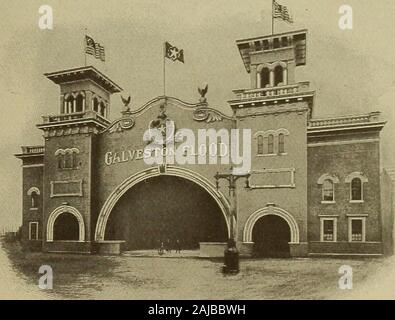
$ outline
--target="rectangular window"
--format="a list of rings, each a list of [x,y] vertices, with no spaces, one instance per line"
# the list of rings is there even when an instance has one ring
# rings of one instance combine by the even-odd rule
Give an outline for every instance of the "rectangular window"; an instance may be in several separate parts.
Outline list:
[[[330,218],[326,219],[321,219],[321,241],[324,242],[333,242],[337,241],[337,219],[335,218]]]
[[[29,240],[38,240],[38,222],[29,222]]]
[[[365,219],[363,218],[351,218],[349,221],[349,241],[352,242],[364,242],[365,240]]]

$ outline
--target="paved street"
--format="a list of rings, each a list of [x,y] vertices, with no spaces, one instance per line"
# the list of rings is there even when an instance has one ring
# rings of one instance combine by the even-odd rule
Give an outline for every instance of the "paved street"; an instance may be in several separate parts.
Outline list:
[[[130,255],[111,257],[33,253],[23,253],[17,244],[3,244],[3,248],[11,261],[12,266],[18,277],[24,279],[27,292],[37,291],[38,271],[41,264],[51,265],[54,273],[54,290],[44,292],[46,298],[129,299],[340,299],[354,296],[360,298],[370,290],[366,286],[374,282],[374,274],[383,268],[388,268],[392,260],[376,259],[363,260],[359,259],[299,259],[285,260],[279,259],[257,260],[241,260],[241,274],[234,276],[223,276],[220,271],[223,262],[187,257],[175,258],[175,253],[165,256],[152,255],[147,257]],[[338,270],[341,265],[349,265],[353,267],[354,279],[354,290],[346,292],[338,289]]]

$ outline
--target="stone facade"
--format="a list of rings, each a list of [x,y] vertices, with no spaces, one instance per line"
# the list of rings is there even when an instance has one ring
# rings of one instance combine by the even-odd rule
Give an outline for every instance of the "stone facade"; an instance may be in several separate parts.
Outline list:
[[[158,97],[132,112],[126,105],[121,117],[112,123],[108,119],[110,108],[110,95],[122,91],[120,87],[92,66],[45,74],[49,79],[60,86],[61,98],[60,115],[43,117],[43,122],[37,126],[44,132],[45,143],[43,147],[23,147],[23,153],[16,156],[23,160],[23,217],[22,236],[25,243],[40,245],[44,251],[58,252],[113,253],[124,247],[131,248],[133,240],[148,245],[154,242],[141,241],[123,229],[138,223],[142,231],[141,237],[156,237],[171,219],[175,225],[190,204],[197,213],[187,221],[199,221],[196,225],[185,223],[191,231],[181,236],[200,243],[202,257],[217,255],[223,250],[225,238],[235,236],[242,255],[249,256],[258,252],[274,254],[276,250],[285,250],[289,256],[326,255],[378,255],[392,250],[392,230],[387,226],[392,220],[391,212],[382,210],[380,167],[380,132],[385,123],[379,119],[379,113],[327,119],[314,119],[314,91],[310,90],[308,82],[295,83],[297,67],[306,64],[306,29],[288,33],[236,41],[247,72],[251,75],[250,89],[235,90],[235,99],[228,101],[234,115],[227,116],[212,108],[203,98],[196,104],[187,103],[171,97]],[[224,180],[216,182],[216,173],[229,173],[230,164],[222,162],[223,158],[215,156],[216,164],[199,164],[197,155],[191,156],[196,163],[172,163],[168,157],[165,164],[148,165],[145,160],[143,136],[148,130],[167,121],[175,123],[175,130],[186,128],[198,136],[199,130],[251,130],[251,164],[247,177],[236,181],[234,195]],[[179,193],[179,203],[171,198],[171,190],[153,193],[136,186],[168,176],[183,179],[199,187],[203,192],[199,197],[200,205],[196,204],[197,192],[188,184],[173,188]],[[155,217],[144,213],[144,202],[160,201],[159,205],[151,206],[149,210],[168,211],[160,224],[154,223]],[[223,223],[211,221],[209,214],[200,219],[197,207],[219,217]],[[272,230],[258,227],[262,223],[272,223],[273,235],[260,234],[257,230]],[[212,234],[192,236],[193,232],[204,225]],[[139,204],[137,209],[127,201],[128,197]],[[32,190],[36,191],[38,199],[32,200]],[[111,215],[122,217],[113,223]],[[230,142],[223,141],[230,151]],[[173,232],[182,233],[182,226]],[[140,212],[137,218],[132,212]],[[214,223],[218,231],[210,227]],[[209,202],[214,206],[204,206]],[[134,233],[139,233],[135,226]]]

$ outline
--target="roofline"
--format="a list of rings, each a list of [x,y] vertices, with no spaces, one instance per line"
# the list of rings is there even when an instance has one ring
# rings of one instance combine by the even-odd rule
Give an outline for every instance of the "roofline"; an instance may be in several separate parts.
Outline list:
[[[248,38],[244,39],[236,40],[236,44],[240,44],[253,41],[262,39],[271,38],[278,36],[294,34],[307,33],[308,33],[308,29],[303,29],[299,30],[280,33],[275,34],[271,35],[254,37],[252,38]]]
[[[113,90],[115,92],[114,93],[123,91],[122,87],[121,87],[114,82],[96,68],[95,67],[91,65],[92,66],[88,66],[73,68],[60,71],[52,72],[48,73],[44,73],[44,77],[45,76],[50,80],[57,84],[52,78],[54,77],[63,75],[67,73],[78,72],[92,70],[105,80],[109,82],[117,91]]]

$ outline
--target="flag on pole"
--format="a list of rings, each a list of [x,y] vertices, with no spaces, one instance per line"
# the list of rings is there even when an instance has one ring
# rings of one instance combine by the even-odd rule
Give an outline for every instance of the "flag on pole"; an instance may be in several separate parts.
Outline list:
[[[293,20],[289,12],[287,7],[283,5],[278,4],[276,1],[277,0],[273,0],[273,18],[281,19],[289,23],[293,23]]]
[[[97,59],[99,59],[104,62],[105,60],[105,51],[104,47],[100,45],[100,43],[93,41],[95,40],[87,35],[85,37],[85,53],[88,54],[92,55]]]
[[[177,47],[173,46],[168,42],[165,42],[165,58],[167,58],[173,61],[173,62],[178,61],[184,63],[184,53],[183,49],[178,49]]]

